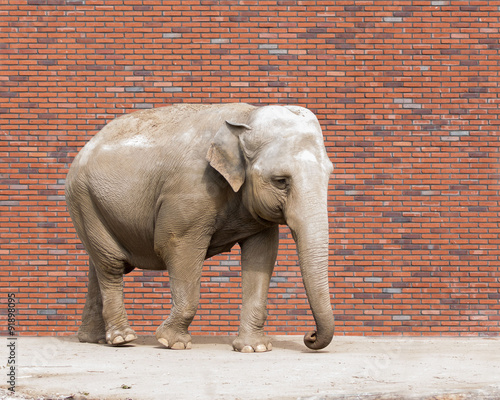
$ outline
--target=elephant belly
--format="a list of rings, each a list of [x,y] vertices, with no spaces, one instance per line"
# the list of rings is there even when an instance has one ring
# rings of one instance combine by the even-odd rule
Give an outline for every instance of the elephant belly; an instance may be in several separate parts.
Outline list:
[[[154,255],[130,254],[130,257],[127,261],[131,268],[130,271],[135,268],[150,270],[166,270],[166,266],[161,259]],[[124,272],[127,273],[129,272]]]
[[[162,259],[158,256],[154,250],[154,243],[152,234],[144,229],[135,229],[125,224],[123,224],[120,229],[114,232],[114,235],[120,247],[124,249],[126,264],[129,264],[131,270],[135,268],[151,270],[162,270],[166,269],[165,265]]]
[[[268,226],[262,224],[252,219],[241,220],[237,218],[233,221],[231,221],[224,225],[220,230],[216,231],[213,235],[208,249],[206,258],[225,252],[229,252],[235,244],[268,228]]]
[[[205,258],[207,259],[221,253],[228,252],[232,251],[231,250],[237,242],[238,241],[232,241],[232,242],[225,244],[221,245],[217,244],[213,245],[211,244],[209,247]]]
[[[123,191],[123,187],[113,186],[114,182],[106,182],[109,186],[103,185],[92,188],[91,195],[93,202],[93,208],[104,229],[121,250],[123,261],[128,265],[125,269],[129,272],[134,268],[159,270],[165,268],[164,264],[154,251],[154,208],[149,204],[154,203],[147,198],[152,196],[147,190],[128,192]],[[104,190],[110,190],[110,186],[114,189],[115,197],[109,196]],[[84,225],[91,226],[90,221]]]

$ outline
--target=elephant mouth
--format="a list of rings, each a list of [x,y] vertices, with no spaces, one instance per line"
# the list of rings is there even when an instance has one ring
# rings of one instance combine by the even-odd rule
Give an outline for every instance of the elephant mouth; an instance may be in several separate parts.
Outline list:
[[[261,221],[265,221],[269,224],[275,224],[286,225],[287,223],[284,213],[283,207],[280,203],[280,205],[275,205],[272,207],[267,207],[263,206],[260,208],[260,212],[256,211],[255,214],[257,214]]]
[[[253,217],[261,224],[267,227],[269,227],[278,224],[284,224],[286,223],[283,218],[283,221],[273,221],[266,219],[263,218],[257,214],[256,213]]]
[[[278,224],[287,224],[284,214],[282,205],[271,204],[267,201],[258,196],[249,196],[247,192],[246,197],[244,194],[243,201],[244,205],[250,213],[253,218],[259,223],[267,227],[269,227]]]
[[[256,220],[262,224],[268,226],[277,224],[286,225],[287,223],[283,213],[283,211],[280,207],[279,212],[276,212],[270,213],[267,215],[262,215],[260,214],[256,211],[252,212],[253,215]]]

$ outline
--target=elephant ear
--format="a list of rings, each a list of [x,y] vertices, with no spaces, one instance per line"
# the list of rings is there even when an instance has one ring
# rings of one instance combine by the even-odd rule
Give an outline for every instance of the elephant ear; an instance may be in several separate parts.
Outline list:
[[[247,124],[233,123],[227,121],[216,134],[213,139],[207,153],[206,158],[210,165],[222,175],[227,181],[235,192],[238,192],[245,180],[245,165],[244,158],[240,149],[239,135],[242,129],[252,130]]]

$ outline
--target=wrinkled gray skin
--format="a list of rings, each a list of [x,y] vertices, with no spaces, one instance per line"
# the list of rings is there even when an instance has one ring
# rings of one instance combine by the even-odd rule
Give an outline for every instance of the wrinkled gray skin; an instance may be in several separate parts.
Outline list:
[[[90,256],[88,292],[78,335],[80,341],[121,345],[138,338],[128,323],[123,301],[123,275],[136,268],[168,271],[173,303],[170,317],[157,328],[156,337],[167,348],[182,349],[192,347],[188,328],[198,308],[202,266],[205,259],[230,250],[237,242],[241,247],[242,283],[242,307],[239,334],[233,344],[235,350],[245,352],[271,351],[272,345],[262,331],[266,318],[267,293],[278,250],[278,224],[288,224],[296,241],[303,280],[318,330],[305,335],[304,342],[310,349],[322,349],[331,342],[334,325],[328,283],[328,236],[327,189],[332,167],[325,150],[320,124],[312,112],[304,108],[271,106],[257,108],[246,104],[180,105],[136,112],[116,119],[103,128],[77,155],[67,176],[66,193],[69,210],[78,234]]]

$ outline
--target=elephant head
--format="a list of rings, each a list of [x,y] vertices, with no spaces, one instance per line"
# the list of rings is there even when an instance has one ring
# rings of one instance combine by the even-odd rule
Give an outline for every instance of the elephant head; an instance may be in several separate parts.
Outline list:
[[[302,277],[317,329],[305,335],[304,340],[306,346],[312,349],[322,349],[331,342],[334,326],[328,283],[328,245],[329,235],[327,201],[328,181],[333,168],[326,152],[319,122],[313,113],[304,108],[292,106],[269,106],[256,109],[234,121],[227,121],[216,134],[207,154],[207,160],[229,183],[235,192],[241,191],[243,203],[255,219],[265,223],[288,224],[297,246]]]

